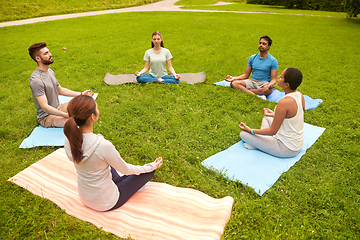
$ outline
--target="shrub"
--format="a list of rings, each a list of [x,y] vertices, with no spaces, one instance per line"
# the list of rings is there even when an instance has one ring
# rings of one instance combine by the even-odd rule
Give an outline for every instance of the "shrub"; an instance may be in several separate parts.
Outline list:
[[[342,12],[345,10],[344,9],[343,0],[248,0],[247,3],[250,4],[256,4],[271,5],[284,6],[288,8],[292,8],[308,10],[314,10],[331,11]],[[357,2],[360,0],[344,0],[344,1],[351,2]]]
[[[348,17],[357,17],[357,16],[360,12],[360,0],[343,0],[344,8],[347,13]]]

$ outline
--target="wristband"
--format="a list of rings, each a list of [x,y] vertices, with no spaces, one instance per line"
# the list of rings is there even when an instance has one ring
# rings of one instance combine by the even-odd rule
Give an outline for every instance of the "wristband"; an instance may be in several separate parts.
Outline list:
[[[254,135],[255,135],[254,131],[255,130],[251,129],[251,134]]]

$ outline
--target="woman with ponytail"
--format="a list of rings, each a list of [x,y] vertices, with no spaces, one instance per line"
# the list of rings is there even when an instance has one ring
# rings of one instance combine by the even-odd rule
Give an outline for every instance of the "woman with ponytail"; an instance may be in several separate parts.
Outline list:
[[[68,108],[69,118],[64,127],[64,132],[66,136],[65,143],[65,150],[68,157],[74,163],[77,173],[78,190],[80,198],[83,204],[88,207],[98,211],[109,211],[120,207],[134,194],[140,189],[153,177],[156,168],[159,168],[163,162],[161,156],[153,162],[142,166],[127,164],[121,157],[119,153],[111,142],[107,141],[102,135],[93,133],[93,125],[98,121],[99,115],[99,111],[96,103],[94,99],[85,95],[79,95],[70,101]],[[119,176],[118,171],[123,175]]]
[[[144,56],[145,64],[144,68],[139,72],[135,72],[136,79],[140,83],[158,82],[167,83],[178,84],[180,81],[180,75],[177,74],[172,66],[171,61],[172,56],[169,50],[164,47],[162,36],[159,31],[155,31],[152,36],[151,44],[152,48],[146,51]],[[169,76],[166,70],[166,64],[171,74]],[[149,74],[145,74],[149,69],[149,65],[150,67]]]

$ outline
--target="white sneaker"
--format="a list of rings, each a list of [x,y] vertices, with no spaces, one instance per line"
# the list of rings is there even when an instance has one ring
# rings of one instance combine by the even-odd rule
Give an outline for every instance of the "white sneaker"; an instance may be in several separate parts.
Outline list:
[[[146,187],[146,185],[144,185],[136,192],[140,192],[143,191]]]
[[[252,145],[249,144],[244,142],[244,146],[246,149],[253,150],[257,149],[257,148],[252,146]]]
[[[264,100],[268,100],[267,99],[265,95],[257,95],[258,97]]]

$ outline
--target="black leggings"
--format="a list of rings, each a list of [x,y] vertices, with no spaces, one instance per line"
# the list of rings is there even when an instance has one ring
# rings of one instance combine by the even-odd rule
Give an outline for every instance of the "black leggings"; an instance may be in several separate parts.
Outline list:
[[[154,176],[155,170],[151,172],[138,175],[129,175],[119,176],[119,175],[116,170],[112,167],[111,166],[112,181],[117,185],[119,193],[120,193],[119,198],[116,204],[110,209],[108,211],[116,209],[120,207],[127,202],[128,199],[133,195],[142,187]]]

